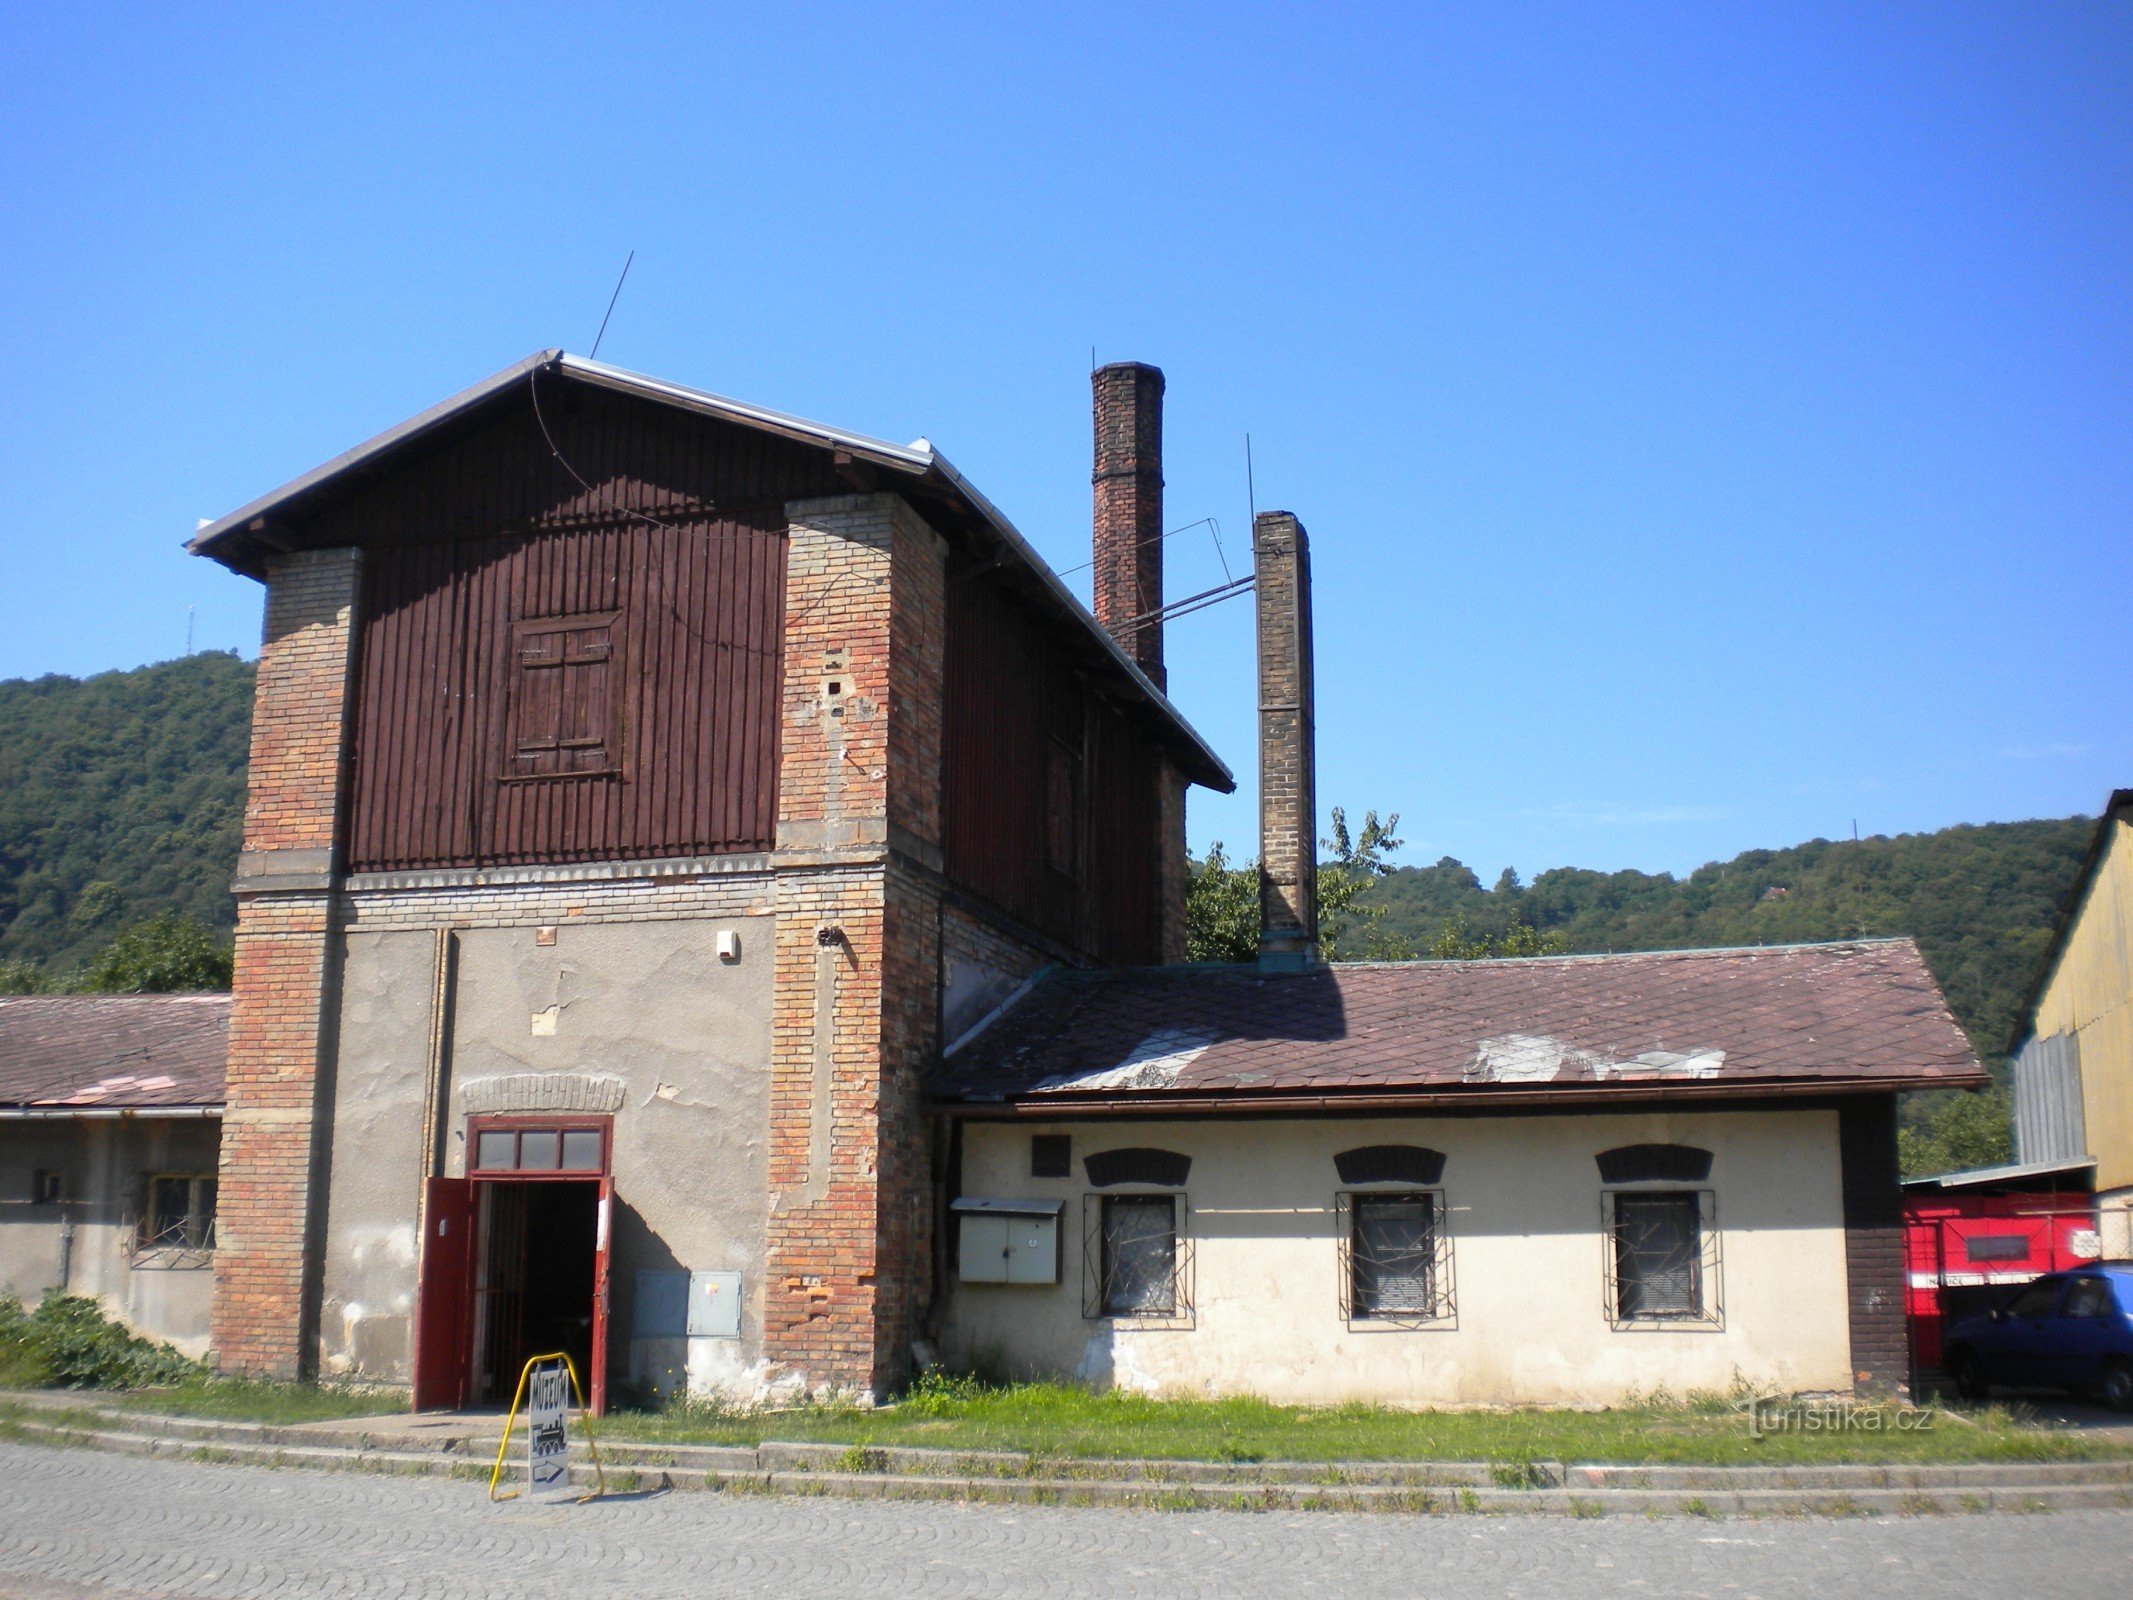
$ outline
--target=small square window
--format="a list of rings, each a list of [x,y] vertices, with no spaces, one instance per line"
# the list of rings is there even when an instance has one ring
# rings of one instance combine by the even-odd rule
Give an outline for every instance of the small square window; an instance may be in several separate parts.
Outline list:
[[[217,1178],[202,1174],[154,1174],[146,1180],[136,1242],[140,1250],[212,1251],[215,1243],[214,1225]]]
[[[514,1170],[517,1165],[517,1133],[509,1130],[485,1130],[478,1134],[476,1164],[479,1170]]]
[[[1063,1178],[1071,1175],[1071,1136],[1062,1134],[1040,1134],[1032,1136],[1030,1143],[1030,1173],[1032,1177]]]
[[[560,1166],[560,1134],[554,1129],[527,1129],[520,1134],[520,1151],[519,1162],[521,1170],[558,1170]]]
[[[568,1129],[562,1133],[562,1169],[576,1172],[596,1172],[602,1169],[602,1138],[599,1129]]]
[[[33,1205],[46,1206],[60,1204],[63,1198],[63,1174],[56,1170],[40,1169],[33,1172],[30,1198]]]

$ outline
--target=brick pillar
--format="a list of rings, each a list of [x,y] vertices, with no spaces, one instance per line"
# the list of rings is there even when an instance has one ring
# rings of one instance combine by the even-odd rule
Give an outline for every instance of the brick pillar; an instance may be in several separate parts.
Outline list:
[[[226,1107],[222,1127],[211,1338],[216,1363],[222,1371],[298,1377],[308,1367],[316,1288],[314,1233],[321,1196],[314,1181],[323,1144],[322,1074],[332,993],[332,920],[360,551],[336,549],[280,555],[269,565],[264,635],[256,681],[244,840],[236,884],[238,911]]]
[[[1115,363],[1092,373],[1094,435],[1093,614],[1158,688],[1166,686],[1161,621],[1135,622],[1163,605],[1163,492],[1161,428],[1164,379],[1160,369],[1139,363]]]
[[[1261,907],[1260,966],[1267,971],[1299,971],[1316,960],[1318,940],[1312,622],[1309,551],[1305,529],[1291,513],[1259,513],[1254,524],[1260,724]]]
[[[1894,1097],[1887,1095],[1844,1102],[1839,1112],[1842,1207],[1845,1232],[1849,1332],[1854,1389],[1860,1396],[1908,1398],[1911,1389],[1905,1302],[1905,1267]]]
[[[900,1381],[930,1273],[930,1208],[919,1072],[937,1036],[939,804],[944,545],[900,498],[881,493],[802,502],[789,507],[777,880],[778,925],[773,1005],[769,1231],[765,1309],[766,1354],[810,1383],[878,1394]]]

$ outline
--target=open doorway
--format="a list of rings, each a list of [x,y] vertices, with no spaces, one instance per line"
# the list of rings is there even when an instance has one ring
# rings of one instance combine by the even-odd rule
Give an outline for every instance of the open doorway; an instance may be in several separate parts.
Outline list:
[[[417,1311],[416,1403],[418,1408],[454,1404],[509,1404],[526,1363],[533,1356],[558,1351],[569,1354],[595,1415],[604,1410],[612,1126],[610,1119],[531,1115],[470,1118],[468,1178],[433,1181],[436,1237],[428,1239]]]
[[[508,1403],[524,1365],[533,1355],[564,1351],[587,1382],[593,1370],[599,1186],[582,1181],[554,1180],[487,1183],[480,1185],[474,1377],[475,1403]]]

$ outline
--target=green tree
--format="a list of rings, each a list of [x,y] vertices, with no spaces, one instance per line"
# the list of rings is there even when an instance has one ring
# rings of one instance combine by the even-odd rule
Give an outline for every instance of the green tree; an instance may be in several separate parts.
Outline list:
[[[1898,1129],[1899,1163],[1904,1177],[1926,1176],[2005,1164],[2013,1160],[2011,1132],[2011,1100],[2006,1088],[1997,1084],[1990,1089],[1974,1093],[1952,1092],[1913,1096],[1913,1124]]]
[[[32,961],[12,960],[0,960],[0,995],[33,995],[51,992],[53,984],[40,966]]]
[[[1317,874],[1321,946],[1328,960],[1411,960],[1416,952],[1408,939],[1385,928],[1386,908],[1365,898],[1366,892],[1392,869],[1385,858],[1403,847],[1395,833],[1399,820],[1398,813],[1388,814],[1382,822],[1375,810],[1366,811],[1360,830],[1352,834],[1343,807],[1331,809],[1331,837],[1321,840],[1322,857]]]
[[[193,917],[177,912],[168,912],[123,930],[90,963],[71,987],[82,993],[150,993],[225,990],[231,986],[233,960],[230,945]]]
[[[1513,923],[1499,932],[1472,932],[1461,918],[1445,919],[1426,951],[1432,960],[1478,960],[1527,957],[1567,953],[1567,941],[1558,933],[1544,933],[1522,922]]]
[[[1186,893],[1187,959],[1193,962],[1244,962],[1256,959],[1258,944],[1259,897],[1257,863],[1233,868],[1220,841],[1212,843],[1204,860],[1191,864]]]

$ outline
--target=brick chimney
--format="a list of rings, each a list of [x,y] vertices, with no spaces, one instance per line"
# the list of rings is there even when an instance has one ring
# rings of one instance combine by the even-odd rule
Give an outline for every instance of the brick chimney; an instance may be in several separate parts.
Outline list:
[[[1159,688],[1166,685],[1160,620],[1137,622],[1163,605],[1161,423],[1164,376],[1157,367],[1126,362],[1107,365],[1092,373],[1094,433],[1094,617]]]
[[[1266,512],[1254,519],[1260,730],[1260,800],[1261,834],[1259,967],[1264,972],[1297,972],[1316,963],[1318,942],[1312,620],[1308,539],[1299,519],[1287,512]]]

